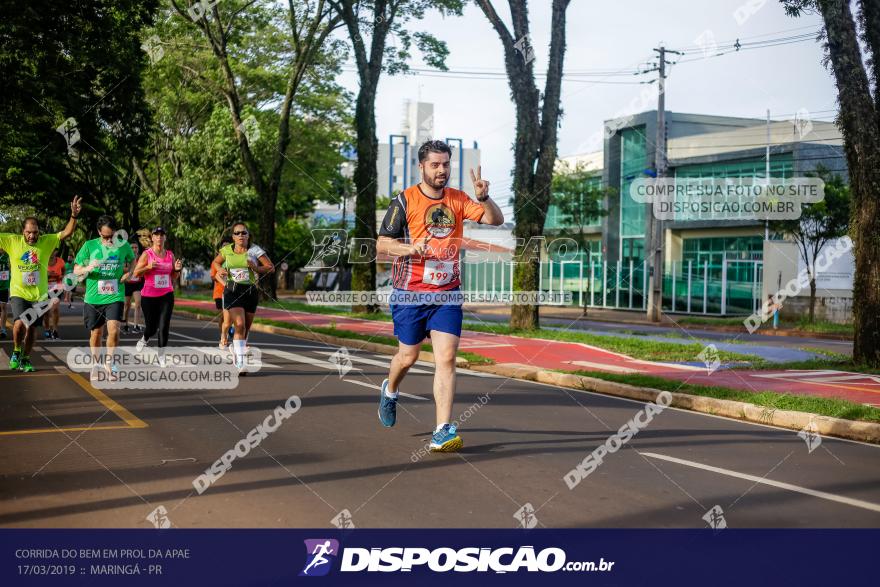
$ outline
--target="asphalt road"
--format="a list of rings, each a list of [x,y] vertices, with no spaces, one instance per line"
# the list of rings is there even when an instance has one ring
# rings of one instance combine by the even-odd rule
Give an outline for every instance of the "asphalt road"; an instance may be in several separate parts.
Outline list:
[[[252,333],[250,344],[261,349],[265,365],[260,371],[240,379],[234,389],[97,389],[64,366],[69,347],[87,345],[77,306],[65,312],[60,341],[38,342],[33,357],[37,373],[14,373],[0,369],[0,525],[8,527],[153,527],[147,516],[181,527],[329,527],[343,523],[361,527],[518,527],[523,523],[549,527],[707,527],[704,515],[717,505],[728,527],[877,527],[880,523],[880,447],[825,437],[812,452],[796,432],[673,409],[661,413],[571,491],[562,478],[645,407],[644,403],[460,370],[454,413],[460,417],[464,450],[457,454],[423,454],[434,424],[430,364],[417,365],[403,385],[397,426],[384,430],[376,418],[378,387],[386,373],[389,356],[350,351],[351,370],[341,376],[337,364],[328,360],[337,348],[291,337]],[[236,456],[227,472],[199,495],[192,482],[294,394],[302,405],[245,456]],[[216,345],[216,324],[174,319],[172,345],[207,349]],[[7,338],[0,346],[7,355],[12,349]]]

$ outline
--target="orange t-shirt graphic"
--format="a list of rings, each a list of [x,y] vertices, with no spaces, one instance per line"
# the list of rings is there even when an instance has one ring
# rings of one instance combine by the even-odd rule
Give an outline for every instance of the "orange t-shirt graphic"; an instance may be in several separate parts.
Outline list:
[[[392,284],[394,288],[412,291],[443,291],[460,287],[459,257],[464,220],[480,221],[484,211],[482,206],[470,198],[464,191],[446,187],[441,198],[436,199],[426,196],[417,185],[409,188],[393,199],[380,228],[379,235],[399,239],[408,244],[427,240],[427,249],[424,256],[404,256],[395,258],[392,269]]]

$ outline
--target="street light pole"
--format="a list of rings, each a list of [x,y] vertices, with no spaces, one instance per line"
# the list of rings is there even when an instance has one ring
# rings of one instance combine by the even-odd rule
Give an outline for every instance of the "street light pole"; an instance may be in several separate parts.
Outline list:
[[[646,240],[649,247],[646,251],[651,279],[647,305],[647,318],[653,322],[660,322],[662,306],[662,279],[664,232],[663,222],[657,219],[653,213],[653,206],[648,205],[648,228],[646,236]],[[657,179],[666,177],[667,171],[667,157],[665,107],[665,92],[666,64],[671,63],[666,60],[666,53],[682,54],[680,52],[669,50],[662,46],[654,49],[659,55],[659,61],[656,70],[659,74],[658,81],[658,95],[657,124],[655,144],[655,170]]]

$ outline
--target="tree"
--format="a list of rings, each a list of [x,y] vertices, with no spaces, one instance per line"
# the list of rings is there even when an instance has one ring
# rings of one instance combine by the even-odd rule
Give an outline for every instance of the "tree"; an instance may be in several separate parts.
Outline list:
[[[355,212],[355,238],[368,245],[370,258],[375,258],[378,142],[376,136],[375,105],[378,82],[382,72],[393,74],[407,72],[411,46],[414,41],[428,65],[445,70],[445,58],[449,54],[445,44],[427,32],[410,33],[403,26],[410,20],[423,18],[427,10],[436,9],[442,16],[461,15],[463,0],[329,0],[347,27],[355,59],[359,81],[359,90],[356,101],[355,117],[357,162],[354,175],[356,193]],[[352,290],[374,291],[376,286],[376,265],[372,262],[353,264]],[[397,46],[387,46],[389,35],[394,35]],[[353,311],[376,310],[372,308],[356,306]]]
[[[248,222],[256,242],[269,249],[262,237],[265,211],[244,164],[235,127],[231,123],[228,102],[219,88],[223,74],[203,32],[179,18],[163,18],[147,35],[159,49],[144,81],[156,123],[144,158],[135,167],[146,195],[143,201],[148,219],[166,224],[175,240],[172,246],[190,258],[206,262],[214,257],[222,235],[236,219]],[[335,195],[343,147],[350,144],[350,96],[334,81],[343,55],[342,42],[328,42],[300,85],[291,108],[289,126],[290,140],[285,153],[272,222],[280,231],[292,218],[300,221],[313,209],[316,192]],[[250,120],[248,147],[260,169],[270,169],[277,157],[278,105],[284,101],[288,85],[291,46],[286,15],[266,4],[248,6],[230,32],[227,52],[237,77],[237,90],[248,100],[240,109],[245,121]],[[277,265],[296,252],[284,245],[280,234],[273,243],[272,259]],[[306,241],[296,245],[308,252],[310,243]]]
[[[562,162],[551,180],[551,203],[557,206],[562,217],[562,222],[575,230],[572,236],[582,251],[587,242],[586,235],[586,228],[595,225],[600,217],[608,213],[602,207],[602,203],[612,190],[599,185],[600,181],[600,176],[596,171],[588,170],[581,164],[576,165],[573,170],[569,164]]]
[[[66,217],[69,199],[76,193],[84,195],[83,223],[88,226],[100,214],[113,213],[127,223],[137,215],[138,186],[132,180],[131,159],[139,156],[149,130],[150,113],[145,100],[140,75],[147,62],[140,37],[144,28],[151,25],[159,3],[155,0],[91,0],[73,3],[36,0],[24,3],[4,2],[0,27],[0,74],[4,81],[0,111],[0,205],[30,203],[42,214]],[[69,130],[62,135],[56,128]]]
[[[794,17],[806,12],[819,12],[824,22],[823,35],[826,53],[826,63],[830,64],[838,90],[839,113],[836,122],[843,136],[852,193],[852,210],[850,232],[854,244],[855,272],[853,291],[854,333],[853,360],[875,367],[880,366],[880,92],[878,88],[878,70],[880,66],[880,4],[875,0],[858,0],[858,24],[853,16],[849,0],[782,0],[787,12]],[[860,34],[866,50],[867,64],[863,59],[860,43]]]
[[[286,19],[288,26],[286,41],[290,44],[268,55],[252,54],[236,51],[243,37],[250,35],[273,37],[280,34],[280,29],[274,26],[276,14],[272,3],[255,0],[226,0],[222,9],[215,0],[187,1],[185,8],[176,0],[170,2],[180,19],[201,31],[215,60],[219,75],[215,76],[195,70],[190,71],[216,89],[225,99],[242,161],[250,182],[260,201],[259,241],[272,259],[274,255],[277,204],[288,147],[292,139],[291,116],[295,98],[308,71],[324,57],[325,42],[332,31],[339,25],[340,19],[330,8],[327,0],[288,0]],[[242,93],[242,84],[247,81],[240,66],[257,62],[268,67],[267,58],[279,60],[285,73],[285,91],[274,109],[274,143],[268,164],[262,162],[255,152],[254,129],[261,133],[258,120],[248,109],[249,104],[253,109],[266,95]],[[261,280],[262,291],[275,298],[275,279]],[[271,75],[273,71],[253,72]]]
[[[552,180],[551,203],[558,207],[562,222],[572,229],[561,233],[576,242],[579,251],[584,252],[589,261],[589,242],[586,231],[587,227],[595,225],[600,217],[608,213],[602,207],[602,202],[612,197],[615,190],[601,186],[601,176],[596,171],[586,169],[581,162],[573,167],[562,161],[558,166]],[[586,314],[587,303],[584,299],[584,313]]]
[[[557,154],[557,132],[561,114],[560,102],[565,42],[566,11],[570,0],[552,0],[551,15],[551,35],[548,66],[543,94],[537,89],[533,64],[533,51],[529,38],[530,27],[526,0],[509,0],[513,30],[509,29],[499,16],[490,0],[476,0],[479,6],[497,33],[503,46],[506,71],[516,111],[516,128],[513,148],[514,154],[513,185],[514,235],[517,239],[514,276],[514,289],[521,291],[537,291],[539,281],[539,259],[530,252],[529,240],[542,235],[550,198],[551,182]],[[520,329],[534,329],[539,327],[538,305],[514,305],[511,312],[510,327]]]
[[[832,176],[823,170],[818,171],[825,181],[825,198],[820,202],[802,205],[801,215],[799,219],[775,221],[770,223],[772,230],[789,235],[797,245],[801,259],[807,267],[810,287],[810,298],[809,321],[814,323],[816,295],[816,261],[822,248],[830,241],[846,235],[849,228],[849,221],[851,213],[851,195],[849,186],[845,184],[839,175]]]

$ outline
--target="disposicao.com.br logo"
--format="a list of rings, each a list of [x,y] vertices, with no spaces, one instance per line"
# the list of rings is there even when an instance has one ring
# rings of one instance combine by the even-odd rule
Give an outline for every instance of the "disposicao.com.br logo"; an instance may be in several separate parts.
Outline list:
[[[446,547],[432,549],[416,547],[395,547],[373,548],[345,547],[342,553],[339,572],[407,572],[423,569],[433,572],[491,572],[495,573],[576,571],[585,572],[610,572],[615,563],[602,558],[598,561],[567,561],[565,550],[551,546],[538,551],[532,546],[495,548],[477,547],[454,548]],[[339,552],[337,541],[329,539],[305,540],[308,554],[306,564],[300,576],[315,576],[328,574],[333,561]]]

